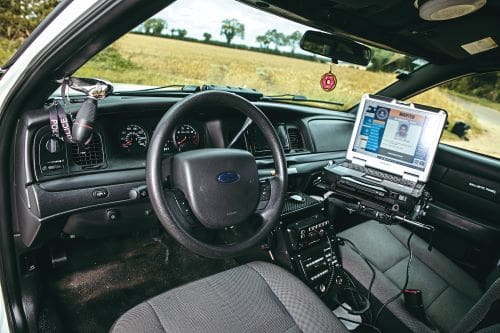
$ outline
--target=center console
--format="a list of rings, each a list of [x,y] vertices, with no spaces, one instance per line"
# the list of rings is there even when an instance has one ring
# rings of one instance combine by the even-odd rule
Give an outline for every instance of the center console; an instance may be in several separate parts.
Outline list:
[[[343,283],[342,268],[338,253],[338,249],[335,243],[335,232],[333,224],[330,220],[322,202],[318,201],[303,193],[294,193],[289,196],[285,203],[277,234],[277,242],[273,255],[279,264],[288,268],[319,294],[324,294],[331,289],[340,287]]]
[[[276,263],[286,268],[297,276],[320,296],[325,304],[333,311],[337,311],[337,316],[350,315],[357,323],[366,320],[372,320],[367,311],[370,307],[370,301],[362,287],[354,281],[353,277],[343,269],[339,247],[346,244],[342,238],[337,237],[334,222],[336,212],[329,201],[315,200],[311,197],[302,193],[289,194],[285,203],[279,226],[274,235],[275,242],[271,244],[269,253]]]

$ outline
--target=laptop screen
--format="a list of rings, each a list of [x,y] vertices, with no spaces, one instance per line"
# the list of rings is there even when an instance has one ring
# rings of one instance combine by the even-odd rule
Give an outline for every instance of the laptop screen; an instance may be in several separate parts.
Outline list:
[[[441,132],[442,124],[437,113],[427,112],[409,108],[394,106],[394,105],[368,99],[365,104],[352,150],[382,160],[395,163],[418,170],[423,171],[429,159],[433,158],[430,153],[437,145],[435,131]]]

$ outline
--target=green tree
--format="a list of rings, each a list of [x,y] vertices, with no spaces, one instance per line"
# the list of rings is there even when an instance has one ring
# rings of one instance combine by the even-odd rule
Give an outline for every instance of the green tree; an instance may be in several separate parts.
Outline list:
[[[141,31],[142,29],[144,33],[148,35],[152,34],[152,26],[150,21],[148,20],[141,24]]]
[[[244,39],[244,34],[245,28],[244,24],[240,23],[238,20],[234,19],[226,19],[222,21],[222,23],[220,33],[220,35],[224,35],[228,44],[230,44],[234,37],[238,36],[243,39]]]
[[[279,47],[287,45],[288,41],[286,36],[282,33],[277,31],[276,29],[271,29],[273,30],[268,30],[265,34],[270,41],[271,42],[275,45],[275,50],[278,51]]]
[[[270,41],[267,35],[260,35],[256,37],[256,41],[259,43],[261,50],[262,48],[269,49]]]
[[[3,0],[0,3],[1,10],[0,13],[0,36],[11,40],[16,39],[23,39],[29,36],[30,34],[36,27],[53,9],[58,4],[59,0],[40,0],[36,1],[30,0],[19,0],[15,1]]]
[[[143,23],[144,33],[150,35],[154,35],[159,36],[161,35],[163,30],[167,28],[167,24],[166,20],[159,18],[150,18]]]
[[[182,39],[183,38],[185,38],[187,34],[188,33],[186,29],[177,29],[176,32],[177,32],[177,36]]]
[[[294,54],[295,52],[295,50],[300,41],[302,37],[302,33],[300,31],[296,31],[294,32],[288,36],[287,37],[288,44],[291,48],[291,53]]]
[[[480,74],[469,76],[454,80],[442,86],[444,87],[460,93],[488,99],[494,102],[500,102],[500,72],[490,72],[488,73]]]
[[[206,32],[203,34],[204,40],[206,42],[211,41],[209,40],[213,37],[212,36],[210,33]]]

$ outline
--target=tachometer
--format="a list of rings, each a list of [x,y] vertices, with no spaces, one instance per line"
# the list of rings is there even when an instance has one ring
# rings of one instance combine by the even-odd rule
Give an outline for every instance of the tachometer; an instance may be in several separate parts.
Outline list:
[[[179,150],[186,150],[198,148],[200,142],[200,138],[199,134],[196,129],[192,125],[185,124],[178,127],[174,134],[174,142]]]
[[[120,147],[124,150],[128,152],[142,152],[146,151],[148,144],[149,140],[148,135],[145,129],[139,125],[133,124],[127,124],[120,132]]]

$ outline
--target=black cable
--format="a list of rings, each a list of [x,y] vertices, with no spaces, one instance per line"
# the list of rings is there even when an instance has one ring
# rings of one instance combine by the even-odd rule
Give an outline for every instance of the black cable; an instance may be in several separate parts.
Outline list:
[[[372,329],[376,332],[378,333],[382,333],[380,329],[373,325],[365,323],[358,321],[353,320],[343,317],[336,317],[340,320],[348,321],[349,322],[354,323],[371,328]]]
[[[362,313],[351,313],[354,314],[361,314],[369,310],[371,306],[371,302],[370,300],[371,296],[371,292],[376,276],[376,272],[369,260],[356,246],[353,242],[348,239],[340,237],[338,237],[338,239],[346,244],[363,259],[368,266],[372,273],[372,275],[366,297],[367,303],[366,311],[365,309]]]
[[[409,258],[407,264],[406,271],[406,275],[405,282],[403,287],[399,292],[384,303],[377,313],[374,320],[373,324],[376,325],[381,314],[384,309],[391,303],[402,295],[404,291],[407,287],[409,282],[409,276],[410,266],[412,261],[413,255],[410,244],[411,239],[415,233],[411,232],[409,236],[407,241],[407,245],[409,253]]]
[[[371,304],[368,296],[362,295],[362,293],[358,290],[357,286],[352,279],[349,273],[345,272],[344,272],[347,279],[351,287],[344,287],[343,290],[346,291],[350,291],[353,298],[356,303],[361,304],[365,304],[363,308],[359,310],[358,310],[343,308],[351,314],[356,315],[360,315],[366,313],[370,308]],[[356,295],[357,297],[359,299],[356,299]]]
[[[349,313],[355,315],[359,315],[365,313],[370,307],[370,303],[369,298],[362,295],[356,288],[356,286],[348,272],[347,272],[342,269],[342,275],[346,277],[352,287],[346,287],[342,289],[346,291],[351,291],[354,299],[356,294],[360,300],[365,299],[365,306],[363,309],[359,310],[350,309],[343,306],[341,303],[334,299],[334,301],[337,305],[341,307]],[[330,289],[334,279],[335,275],[335,266],[331,262],[329,266],[331,271],[330,273],[330,277],[324,292],[322,293],[321,297],[327,295]],[[330,239],[327,234],[327,240],[331,250],[333,254],[335,251]]]
[[[327,284],[325,288],[325,291],[321,293],[320,297],[323,297],[327,295],[333,283],[333,282],[335,275],[335,268],[333,263],[331,261],[329,264],[327,259],[324,259],[327,261],[328,267],[330,271],[330,276]],[[333,247],[329,237],[327,233],[326,237],[333,256],[335,250]]]

